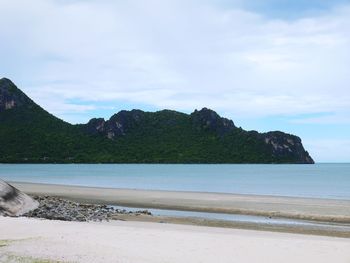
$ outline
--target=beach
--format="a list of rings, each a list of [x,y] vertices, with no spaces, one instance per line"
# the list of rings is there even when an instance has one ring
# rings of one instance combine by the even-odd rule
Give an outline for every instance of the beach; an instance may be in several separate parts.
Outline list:
[[[270,262],[311,262],[326,263],[331,262],[344,263],[350,261],[350,239],[294,234],[208,227],[167,224],[117,221],[107,223],[79,222],[68,222],[23,218],[10,218],[0,217],[1,240],[0,247],[0,261],[2,262],[8,259],[16,259],[10,262],[127,262],[161,263],[166,262],[242,262]]]
[[[133,207],[173,209],[214,213],[242,214],[286,218],[298,221],[308,219],[307,224],[265,224],[261,222],[227,221],[207,218],[168,216],[156,216],[145,213],[117,213],[105,221],[99,222],[94,221],[80,222],[52,220],[24,217],[0,217],[0,262],[146,262],[244,262],[350,262],[350,227],[349,223],[350,213],[350,201],[341,200],[251,195],[194,192],[160,191],[106,188],[11,182],[11,184],[23,192],[33,196],[48,196],[56,198],[59,207],[64,200],[70,200],[84,204],[118,205]],[[89,210],[93,206],[87,206]]]
[[[146,213],[118,213],[109,217],[109,219],[128,221],[178,224],[230,228],[304,234],[350,238],[350,226],[349,222],[350,214],[350,201],[342,200],[288,197],[274,196],[244,195],[215,193],[139,190],[59,185],[16,182],[12,184],[22,191],[33,196],[48,196],[61,198],[74,201],[83,204],[93,204],[124,206],[127,211],[132,208],[147,209],[161,209],[162,213],[150,215]],[[69,218],[70,211],[66,209],[64,213]],[[172,213],[163,213],[168,210]],[[251,221],[249,217],[255,217]],[[55,204],[60,206],[63,204]]]
[[[60,197],[82,202],[145,208],[155,208],[181,210],[225,213],[280,217],[298,219],[344,223],[350,223],[350,200],[343,200],[312,198],[252,195],[213,193],[195,192],[165,191],[105,188],[62,185],[10,182],[17,188],[28,194],[37,195],[47,195]]]

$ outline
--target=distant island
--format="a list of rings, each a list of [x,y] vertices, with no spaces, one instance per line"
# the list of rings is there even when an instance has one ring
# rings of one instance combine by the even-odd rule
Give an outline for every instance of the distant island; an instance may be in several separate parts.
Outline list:
[[[0,80],[0,162],[5,163],[300,163],[311,164],[315,162],[305,150],[299,137],[278,131],[259,133],[255,131],[247,131],[235,126],[232,120],[220,117],[216,112],[206,108],[187,114],[170,110],[165,110],[154,112],[145,112],[141,110],[121,111],[115,114],[108,120],[97,118],[92,119],[86,124],[72,125],[50,114],[34,102],[25,94],[9,79],[4,78]]]

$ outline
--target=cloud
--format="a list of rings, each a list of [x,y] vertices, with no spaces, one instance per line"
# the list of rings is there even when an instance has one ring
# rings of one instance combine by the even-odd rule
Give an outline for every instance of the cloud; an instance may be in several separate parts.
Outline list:
[[[330,113],[328,114],[321,114],[321,116],[307,117],[298,118],[292,119],[290,121],[291,123],[300,124],[326,124],[350,124],[350,116],[346,113],[342,113],[334,114]]]
[[[345,115],[350,113],[349,73],[350,61],[350,6],[344,5],[335,7],[318,15],[285,20],[245,9],[244,5],[220,5],[213,1],[163,1],[157,0],[143,1],[139,0],[127,1],[57,1],[49,0],[17,1],[0,1],[1,14],[0,21],[0,74],[11,78],[40,104],[51,112],[63,116],[71,112],[91,111],[99,108],[102,102],[124,101],[130,103],[152,105],[156,108],[169,108],[186,111],[205,106],[227,113],[233,118],[260,117],[280,115],[288,116],[326,112]],[[74,100],[87,101],[87,105],[74,105]]]

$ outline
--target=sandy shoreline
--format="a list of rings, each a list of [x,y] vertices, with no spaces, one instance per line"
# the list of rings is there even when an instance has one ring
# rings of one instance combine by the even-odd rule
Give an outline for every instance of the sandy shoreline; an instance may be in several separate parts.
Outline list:
[[[200,262],[204,263],[215,262],[221,263],[232,262],[250,263],[259,262],[279,263],[284,262],[311,262],[326,263],[330,262],[345,263],[350,262],[350,239],[289,234],[236,229],[229,229],[209,227],[139,222],[126,222],[118,221],[107,223],[68,222],[23,218],[12,218],[0,217],[0,227],[1,231],[0,244],[0,262],[8,262],[99,262],[112,262],[145,263]]]
[[[287,233],[333,237],[350,238],[350,225],[345,226],[343,225],[315,224],[306,225],[290,224],[267,224],[254,222],[236,221],[232,221],[191,217],[162,216],[157,216],[137,215],[139,216],[124,214],[113,217],[117,220],[139,222],[146,222],[161,223],[176,224],[198,226],[212,227],[229,228],[251,230],[274,232]]]
[[[89,187],[30,183],[16,182],[10,182],[16,187],[26,193],[37,195],[47,195],[56,196],[82,202],[148,208],[154,208],[208,212],[254,215],[280,217],[320,221],[346,223],[350,223],[350,200],[338,200],[306,198],[248,195],[213,193],[165,191],[141,190]]]
[[[0,262],[121,262],[136,263],[140,262],[151,263],[200,262],[204,263],[215,262],[221,263],[238,262],[244,263],[265,262],[273,263],[312,262],[324,263],[333,262],[350,263],[350,224],[344,229],[333,230],[323,226],[309,226],[309,227],[255,224],[250,222],[234,222],[202,219],[128,214],[119,214],[109,222],[71,222],[22,217],[16,218],[0,217]],[[289,218],[305,218],[317,220],[326,219],[332,222],[346,222],[350,216],[350,201],[302,198],[186,192],[154,191],[86,187],[24,183],[11,183],[16,187],[28,194],[55,196],[85,203],[113,204],[118,205],[152,208],[179,209],[197,211],[269,215],[284,215]]]

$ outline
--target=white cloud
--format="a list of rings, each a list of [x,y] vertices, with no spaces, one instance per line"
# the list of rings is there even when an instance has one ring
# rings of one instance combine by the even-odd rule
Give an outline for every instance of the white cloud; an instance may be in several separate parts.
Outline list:
[[[144,1],[139,0],[127,1],[62,1],[44,0],[22,1],[0,1],[1,14],[0,19],[0,73],[12,77],[15,82],[44,107],[54,113],[63,115],[72,111],[92,110],[99,106],[71,105],[74,99],[103,102],[121,100],[152,105],[159,108],[170,108],[187,111],[205,106],[239,117],[306,114],[321,112],[350,113],[349,71],[350,65],[350,6],[336,8],[321,16],[286,21],[266,18],[255,13],[233,8],[225,9],[208,1],[162,1],[158,0]]]
[[[301,124],[350,124],[350,116],[346,113],[341,113],[337,114],[324,114],[321,116],[312,117],[308,117],[292,119],[291,118],[290,123]]]

